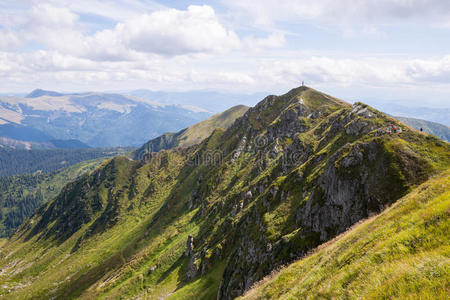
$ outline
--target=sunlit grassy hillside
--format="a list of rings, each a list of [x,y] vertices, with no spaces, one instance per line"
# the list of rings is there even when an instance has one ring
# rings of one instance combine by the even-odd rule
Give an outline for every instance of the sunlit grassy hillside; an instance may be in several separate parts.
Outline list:
[[[243,296],[242,299],[346,299],[350,298],[379,299],[448,299],[450,292],[450,169],[418,187],[381,214],[357,225],[352,229],[322,246],[313,254],[268,277]]]

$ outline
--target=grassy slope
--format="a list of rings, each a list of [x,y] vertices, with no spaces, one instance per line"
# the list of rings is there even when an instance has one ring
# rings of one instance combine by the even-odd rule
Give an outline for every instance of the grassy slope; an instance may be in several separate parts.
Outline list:
[[[242,116],[248,109],[248,107],[243,105],[239,105],[231,108],[221,113],[215,115],[203,121],[193,125],[187,128],[179,137],[180,142],[179,142],[178,146],[185,147],[200,143],[203,140],[211,134],[215,128],[219,127],[220,128],[227,129],[237,118]]]
[[[101,165],[101,163],[109,158],[103,157],[97,159],[81,162],[65,168],[46,174],[39,173],[11,176],[0,180],[10,182],[6,189],[0,192],[0,199],[12,198],[16,203],[12,205],[0,202],[6,206],[1,207],[4,218],[12,211],[19,209],[19,203],[28,197],[40,203],[33,203],[33,207],[38,207],[42,204],[57,196],[63,187],[68,183],[73,181],[82,175],[88,173]],[[15,231],[16,227],[5,227],[4,220],[0,219],[0,237],[4,236],[8,236]],[[32,212],[24,213],[25,218],[30,216]],[[36,196],[38,193],[42,195],[42,199]]]
[[[358,298],[372,299],[377,298],[394,298],[405,299],[411,297],[423,299],[443,299],[449,296],[450,264],[450,171],[446,171],[416,188],[410,193],[379,215],[362,222],[340,236],[320,247],[312,254],[268,277],[244,295],[241,299],[245,299]]]
[[[159,268],[146,279],[147,283],[155,285],[168,268],[177,261],[184,250],[185,240],[188,234],[196,234],[196,225],[189,223],[195,211],[179,215],[177,220],[165,219],[159,224],[154,224],[150,232],[149,227],[155,214],[159,212],[174,183],[167,180],[167,168],[158,172],[157,168],[151,164],[146,164],[133,178],[137,189],[144,189],[138,193],[147,191],[147,184],[154,183],[153,197],[142,203],[136,203],[138,207],[129,213],[127,218],[121,218],[116,225],[101,235],[96,235],[83,245],[79,251],[73,252],[74,247],[82,236],[84,229],[92,225],[93,221],[87,224],[68,239],[56,247],[47,248],[52,242],[39,241],[39,236],[35,236],[25,242],[22,238],[13,238],[0,252],[0,256],[13,255],[7,264],[2,264],[2,273],[0,277],[0,295],[7,295],[12,298],[45,297],[55,293],[62,298],[80,296],[89,299],[100,294],[109,295],[136,293],[136,288],[140,290],[141,283],[136,283],[136,277],[143,272],[147,273],[153,262],[157,260]],[[138,164],[121,157],[114,159],[115,170],[115,186],[129,185],[130,171]],[[157,290],[158,295],[175,289],[179,280],[176,275],[165,279],[165,286]],[[182,158],[173,156],[168,167],[175,172],[180,169]],[[88,284],[101,279],[113,287],[106,289],[101,286],[86,290]],[[125,291],[120,289],[120,284],[131,285],[133,289]],[[111,273],[112,269],[116,271],[118,267],[122,267],[114,277]],[[31,220],[32,224],[39,221],[39,217]],[[131,204],[127,201],[120,201],[124,205]],[[27,268],[27,272],[21,273],[22,268]],[[126,263],[124,259],[134,258]],[[62,264],[65,268],[55,268]],[[147,174],[152,174],[150,181]],[[120,194],[127,198],[126,193]],[[57,286],[61,291],[56,291]],[[16,288],[19,293],[14,293]]]
[[[404,152],[412,157],[419,156],[427,161],[422,164],[430,167],[421,176],[427,176],[450,166],[449,147],[436,139],[406,131],[399,135],[374,136],[376,129],[364,136],[346,135],[342,129],[337,134],[331,131],[332,124],[349,115],[353,107],[335,102],[309,89],[300,96],[311,107],[322,107],[327,118],[303,119],[308,126],[306,131],[296,136],[310,148],[311,158],[290,170],[288,174],[280,173],[280,158],[269,158],[269,154],[263,157],[267,165],[261,170],[258,166],[261,162],[257,155],[245,152],[230,164],[232,152],[245,134],[239,123],[228,131],[217,130],[198,146],[161,152],[144,165],[122,157],[114,159],[104,167],[84,177],[64,190],[68,197],[73,191],[75,196],[72,200],[81,204],[69,209],[88,217],[82,227],[66,239],[57,240],[60,218],[46,220],[42,233],[30,236],[29,228],[37,225],[46,217],[41,214],[35,216],[0,249],[0,281],[0,294],[13,299],[58,297],[62,299],[77,297],[88,299],[102,298],[109,299],[139,297],[153,299],[167,296],[176,299],[215,299],[224,273],[243,237],[255,240],[255,246],[266,248],[259,239],[265,235],[274,245],[280,241],[286,245],[276,258],[280,261],[291,260],[290,253],[294,246],[303,251],[318,245],[316,240],[296,240],[298,229],[295,219],[296,211],[301,208],[304,191],[310,191],[329,157],[347,143],[377,140],[392,157]],[[251,113],[248,118],[254,127],[266,128],[268,124],[281,122],[279,115],[296,95],[295,91],[288,95],[276,98],[269,110]],[[190,259],[183,255],[188,234],[195,237],[195,252],[199,255],[193,263],[206,269],[191,281],[187,276]],[[224,150],[227,154],[222,163],[215,165],[195,165],[187,163],[188,158],[217,149]],[[51,203],[41,211],[53,211],[56,216],[67,217],[69,208],[62,200],[70,198],[63,195],[59,206]],[[189,210],[188,199],[198,194],[198,204]],[[251,190],[255,193],[254,199],[244,200],[242,195]],[[269,197],[276,190],[285,191],[288,196]],[[393,120],[373,118],[367,121],[384,124]],[[99,210],[90,210],[98,197],[102,203]],[[280,146],[292,143],[288,138],[280,138]],[[298,171],[305,175],[302,182],[295,181]],[[257,276],[264,275],[267,270],[261,267]],[[256,186],[265,186],[263,192],[256,192]],[[323,162],[313,159],[325,155]],[[70,220],[60,225],[72,225]],[[414,183],[403,178],[404,183]],[[399,177],[407,174],[399,171]],[[398,170],[390,167],[390,172]],[[116,223],[109,224],[108,219]]]

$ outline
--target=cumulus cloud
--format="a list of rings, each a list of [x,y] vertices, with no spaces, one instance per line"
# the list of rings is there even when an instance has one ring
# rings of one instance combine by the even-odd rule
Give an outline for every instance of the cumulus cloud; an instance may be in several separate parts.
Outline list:
[[[14,53],[0,52],[0,79],[6,84],[13,78],[21,78],[25,81],[34,82],[36,78],[52,80],[54,84],[64,84],[68,79],[78,83],[96,85],[100,79],[112,85],[121,80],[162,84],[168,88],[181,85],[193,87],[198,86],[214,88],[232,87],[236,89],[264,90],[270,88],[291,87],[297,85],[303,80],[312,85],[369,86],[389,87],[400,86],[433,86],[448,83],[450,78],[450,55],[431,59],[415,59],[361,58],[340,58],[320,56],[314,56],[298,58],[289,57],[283,58],[262,58],[244,63],[245,59],[236,58],[235,61],[224,61],[212,68],[207,57],[188,58],[178,57],[161,60],[157,56],[144,61],[95,61],[70,55],[63,55],[58,52],[42,50],[30,53]]]
[[[206,52],[219,52],[237,48],[239,45],[239,40],[236,34],[232,31],[228,30],[221,25],[212,8],[208,6],[189,6],[186,11],[182,11],[174,9],[153,12],[117,25],[114,30],[107,33],[114,36],[130,48],[142,52],[147,52],[168,55],[178,55],[187,53]]]
[[[150,53],[169,56],[196,53],[219,53],[231,50],[240,46],[240,40],[234,32],[225,28],[220,22],[211,6],[189,6],[187,10],[167,9],[139,15],[134,18],[119,23],[112,29],[101,30],[91,35],[84,34],[77,22],[79,16],[66,8],[56,7],[49,4],[37,4],[30,10],[25,29],[22,33],[28,40],[34,40],[45,45],[51,49],[60,51],[64,53],[90,58],[96,60],[123,60],[136,59],[140,53]]]

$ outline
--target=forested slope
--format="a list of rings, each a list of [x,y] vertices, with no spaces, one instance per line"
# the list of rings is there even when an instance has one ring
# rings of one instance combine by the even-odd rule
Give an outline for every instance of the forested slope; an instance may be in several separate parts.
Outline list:
[[[10,236],[22,222],[34,213],[35,209],[56,196],[60,192],[64,185],[93,170],[108,158],[104,157],[97,159],[83,162],[64,168],[49,173],[37,172],[33,174],[29,174],[0,177],[0,238]]]
[[[46,173],[50,172],[84,161],[107,156],[114,156],[118,154],[125,153],[132,150],[132,148],[103,148],[81,149],[53,149],[31,150],[5,149],[0,148],[0,177],[2,176],[28,174],[38,171]]]

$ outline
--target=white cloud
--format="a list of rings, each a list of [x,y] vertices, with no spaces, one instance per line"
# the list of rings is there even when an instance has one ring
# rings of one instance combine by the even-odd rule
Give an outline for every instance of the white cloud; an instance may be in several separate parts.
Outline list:
[[[70,81],[76,84],[97,86],[99,80],[103,80],[106,87],[113,88],[124,79],[128,83],[142,83],[146,85],[170,88],[221,88],[256,91],[294,87],[304,80],[311,85],[357,86],[376,87],[415,86],[431,87],[448,84],[450,77],[450,55],[426,60],[377,58],[341,58],[320,56],[288,57],[260,57],[253,60],[246,60],[246,57],[237,57],[215,62],[212,66],[209,57],[188,58],[181,56],[162,59],[157,56],[149,56],[146,60],[128,61],[95,61],[70,55],[64,55],[56,51],[41,51],[29,53],[14,53],[0,52],[0,80],[7,86],[9,82],[19,78],[28,85],[37,84],[36,80],[46,80],[56,86],[65,84]]]
[[[189,53],[204,52],[221,52],[239,47],[239,40],[237,36],[234,32],[228,30],[221,25],[212,8],[208,6],[189,6],[186,12],[174,9],[159,11],[143,15],[135,19],[117,25],[113,31],[106,33],[114,36],[128,47],[137,51],[154,53],[168,55],[177,55]]]
[[[40,26],[44,27],[57,26],[53,29],[59,29],[56,27],[73,27],[79,16],[68,9],[63,7],[59,7],[53,6],[47,3],[40,3],[34,6],[33,6],[29,14],[30,20],[30,25],[35,26]]]
[[[258,38],[251,36],[245,38],[244,41],[247,45],[250,50],[259,49],[264,48],[262,49],[271,48],[282,48],[284,47],[286,43],[286,39],[284,34],[280,33],[273,33],[266,36],[268,37]]]
[[[158,10],[164,10],[169,8],[154,1],[124,0],[79,0],[75,1],[71,0],[52,0],[53,5],[58,5],[69,8],[72,11],[78,13],[99,16],[113,20],[123,22],[143,14]]]
[[[6,31],[0,30],[0,50],[8,51],[16,50],[23,45],[23,43],[19,38],[15,32],[10,31]]]
[[[340,25],[383,24],[390,22],[410,20],[421,21],[430,24],[447,24],[450,17],[450,1],[446,0],[342,0],[338,1],[334,0],[317,0],[313,1],[307,0],[260,0],[256,3],[248,1],[230,0],[224,0],[223,4],[234,10],[236,14],[242,18],[251,18],[256,25],[269,26],[279,22],[302,21],[311,21],[320,24]]]
[[[450,57],[442,54],[445,49],[434,52],[434,57],[425,60],[421,50],[408,52],[407,45],[402,48],[409,55],[397,55],[371,56],[356,48],[368,49],[364,44],[349,44],[344,55],[333,51],[334,45],[328,43],[329,31],[320,36],[320,28],[329,25],[340,28],[346,36],[367,32],[378,34],[379,24],[408,20],[438,25],[450,21],[449,2],[430,0],[385,0],[349,1],[321,0],[313,1],[261,0],[256,3],[229,0],[225,3],[232,11],[216,11],[210,6],[190,6],[186,9],[171,9],[150,1],[100,0],[51,0],[47,1],[27,0],[33,6],[3,10],[0,3],[0,79],[3,88],[9,91],[31,89],[40,86],[58,90],[69,89],[89,90],[138,88],[181,89],[215,88],[252,91],[285,90],[297,85],[303,80],[314,86],[364,87],[421,87],[430,89],[437,86],[450,89]],[[300,30],[308,30],[310,24],[318,25],[305,39]],[[243,26],[231,24],[230,15],[239,19]],[[384,36],[375,42],[393,42]],[[278,23],[289,24],[279,30]],[[305,21],[309,26],[296,26]],[[299,47],[310,50],[300,53]],[[295,37],[288,30],[298,33]],[[319,37],[313,36],[318,31]]]
[[[18,35],[24,36],[24,40],[37,42],[44,45],[49,49],[59,51],[63,53],[96,60],[134,60],[146,58],[144,54],[154,54],[170,56],[197,53],[222,53],[240,47],[240,40],[234,32],[225,28],[220,22],[213,9],[209,6],[189,6],[187,10],[168,9],[160,10],[147,14],[140,14],[128,20],[118,23],[114,28],[101,30],[91,35],[84,33],[78,21],[80,17],[69,9],[41,3],[32,7],[25,22],[21,25],[24,29],[9,35],[0,44],[1,49],[6,49]],[[5,35],[0,32],[0,37]]]

